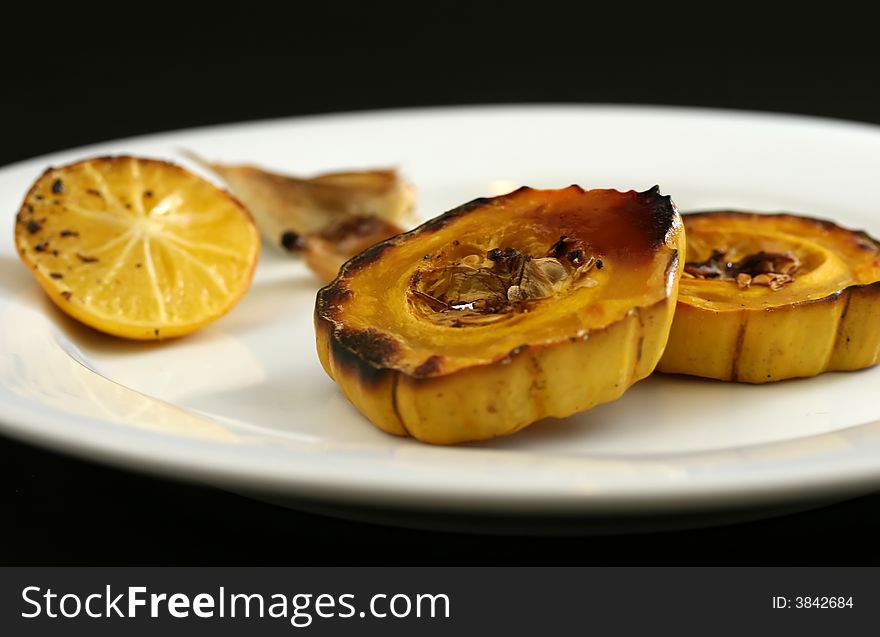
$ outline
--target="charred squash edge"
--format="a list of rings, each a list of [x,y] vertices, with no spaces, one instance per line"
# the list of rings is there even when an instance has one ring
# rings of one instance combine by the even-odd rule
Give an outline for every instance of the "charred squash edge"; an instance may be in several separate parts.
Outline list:
[[[875,249],[880,251],[880,240],[875,239],[862,230],[850,230],[826,219],[783,213],[754,213],[742,211],[733,211],[721,210],[719,211],[704,211],[690,212],[681,214],[683,222],[688,219],[703,217],[715,217],[723,215],[739,217],[757,217],[771,219],[786,219],[809,222],[827,230],[842,230],[859,237],[862,241],[854,244],[861,250]],[[790,308],[821,303],[834,303],[844,294],[848,292],[850,299],[853,291],[858,290],[880,295],[880,280],[870,283],[854,284],[833,292],[827,296],[817,299],[808,299],[778,306],[773,306],[766,308],[737,308],[714,310],[720,313],[731,313],[759,311],[769,313],[779,311],[786,311]],[[841,317],[841,323],[846,314],[845,310]]]
[[[429,365],[426,360],[417,370],[423,370],[421,374],[409,374],[386,363],[387,359],[396,351],[399,343],[392,337],[375,329],[350,330],[339,326],[332,306],[345,301],[352,292],[344,285],[347,277],[380,258],[385,251],[410,237],[440,231],[456,218],[487,204],[512,197],[520,192],[536,190],[528,187],[522,187],[512,192],[495,198],[478,198],[427,221],[411,231],[398,235],[369,248],[343,265],[336,279],[318,292],[314,314],[316,331],[325,331],[329,338],[329,354],[336,364],[356,374],[364,384],[374,386],[388,380],[388,374],[398,374],[419,382],[440,376],[435,374],[439,365]],[[661,236],[655,231],[653,247],[662,245],[676,225],[675,218],[679,214],[668,195],[660,198],[661,205],[655,207],[655,211],[667,216],[656,222],[656,229],[666,228]],[[675,301],[671,293],[675,283],[675,275],[680,266],[678,250],[672,249],[664,272],[666,297],[653,304],[633,307],[631,311],[639,311]],[[524,344],[490,362],[471,366],[463,369],[472,369],[505,363],[526,350],[553,346],[571,341],[574,337],[569,336],[557,340],[535,344]],[[582,338],[614,326],[617,322],[588,331]],[[659,193],[659,186],[638,194]],[[568,186],[581,193],[588,192],[579,186]]]

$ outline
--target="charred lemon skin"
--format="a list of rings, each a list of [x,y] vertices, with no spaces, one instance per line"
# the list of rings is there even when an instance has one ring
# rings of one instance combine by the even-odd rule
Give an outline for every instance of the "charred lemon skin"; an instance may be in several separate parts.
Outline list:
[[[445,444],[486,439],[513,433],[544,417],[564,417],[620,397],[628,387],[652,372],[662,352],[671,323],[684,249],[684,235],[677,210],[669,199],[654,189],[645,192],[587,191],[574,187],[561,190],[542,191],[524,188],[505,196],[471,202],[372,248],[345,264],[336,280],[318,292],[315,315],[318,354],[324,368],[346,396],[372,423],[390,434],[412,436],[426,443]],[[583,240],[602,260],[595,288],[539,302],[493,324],[457,327],[432,322],[419,315],[407,299],[406,286],[427,263],[449,263],[469,245],[476,252],[506,246],[525,247],[538,256],[562,236]]]
[[[742,290],[733,282],[683,278],[673,326],[658,371],[749,383],[762,383],[800,377],[811,377],[827,371],[851,371],[877,365],[880,355],[880,244],[863,232],[848,230],[828,221],[789,214],[763,214],[729,211],[683,214],[689,244],[688,262],[702,260],[709,249],[724,251],[734,245],[742,254],[744,242],[756,249],[788,250],[799,255],[804,269],[779,290],[761,288]]]

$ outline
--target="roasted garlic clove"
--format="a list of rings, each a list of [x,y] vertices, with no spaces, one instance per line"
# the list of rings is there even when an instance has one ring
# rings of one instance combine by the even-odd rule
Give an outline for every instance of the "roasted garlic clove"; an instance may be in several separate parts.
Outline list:
[[[754,384],[814,375],[824,372],[860,369],[880,363],[880,243],[861,232],[847,230],[827,221],[786,214],[767,215],[725,211],[683,215],[688,239],[688,258],[669,342],[657,370]]]
[[[303,236],[286,234],[283,240],[289,247],[289,251],[299,251],[309,268],[324,282],[328,282],[335,278],[341,266],[348,260],[373,245],[402,232],[402,228],[380,218],[372,217],[353,216],[345,218],[317,233]]]
[[[303,178],[275,173],[250,165],[232,165],[210,162],[188,152],[190,158],[219,175],[228,185],[233,194],[249,208],[267,244],[289,252],[302,253],[309,267],[325,281],[332,280],[341,264],[367,247],[404,231],[410,223],[415,200],[415,189],[392,169],[329,173],[310,178]]]
[[[335,281],[318,293],[315,312],[317,348],[323,367],[353,404],[380,429],[432,443],[446,444],[510,434],[544,417],[564,417],[619,397],[629,386],[651,373],[660,357],[672,320],[685,240],[680,218],[671,200],[654,189],[642,193],[572,188],[557,190],[521,189],[504,196],[476,201],[446,213],[413,230],[376,245],[344,265]]]

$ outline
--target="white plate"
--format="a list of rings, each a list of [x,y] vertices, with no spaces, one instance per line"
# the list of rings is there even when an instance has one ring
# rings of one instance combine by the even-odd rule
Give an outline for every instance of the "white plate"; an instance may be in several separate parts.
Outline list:
[[[862,125],[784,116],[677,109],[537,106],[440,109],[329,116],[202,129],[108,143],[16,164],[0,171],[0,209],[6,211],[9,229],[0,239],[0,430],[11,435],[98,460],[284,499],[309,500],[335,506],[403,508],[412,511],[582,515],[657,512],[778,504],[795,499],[860,493],[880,487],[880,369],[754,387],[657,375],[635,386],[620,400],[566,420],[542,422],[511,438],[453,448],[439,448],[385,435],[365,421],[322,372],[314,351],[312,313],[316,282],[300,264],[266,251],[249,294],[230,315],[189,338],[160,344],[136,344],[105,337],[77,325],[52,308],[13,252],[11,220],[28,185],[46,166],[101,153],[132,153],[181,160],[181,147],[224,161],[253,161],[275,169],[305,174],[334,169],[397,165],[419,186],[421,216],[432,216],[475,197],[502,193],[518,185],[647,188],[658,183],[684,210],[720,207],[794,211],[827,218],[880,235],[880,129]]]

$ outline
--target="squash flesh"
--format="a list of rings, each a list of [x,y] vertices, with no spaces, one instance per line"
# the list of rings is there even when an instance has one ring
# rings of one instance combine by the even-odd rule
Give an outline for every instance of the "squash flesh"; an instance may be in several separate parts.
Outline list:
[[[735,281],[683,278],[670,339],[657,370],[739,382],[762,383],[798,377],[809,377],[828,371],[854,370],[877,364],[880,328],[880,245],[863,233],[850,231],[825,221],[790,215],[761,215],[749,213],[719,212],[683,216],[688,237],[688,262],[701,262],[712,249],[727,252],[733,259],[750,252],[788,252],[797,256],[801,263],[793,281],[776,290],[761,285],[740,289]]]
[[[405,299],[413,273],[426,265],[425,255],[442,260],[449,259],[450,237],[445,233],[433,233],[416,242],[409,242],[396,246],[394,262],[408,264],[405,268],[391,268],[384,258],[366,265],[361,274],[358,290],[358,312],[346,315],[351,327],[406,335],[407,349],[397,363],[411,372],[436,352],[437,344],[442,343],[449,371],[477,364],[489,362],[524,343],[554,342],[561,332],[574,333],[582,329],[596,329],[620,320],[634,305],[649,304],[665,297],[664,268],[620,266],[618,257],[629,257],[624,246],[604,252],[604,267],[591,274],[600,283],[595,288],[577,290],[569,303],[543,303],[538,311],[512,314],[504,319],[502,332],[499,324],[482,327],[457,328],[437,325],[417,318],[406,304],[387,301]],[[537,220],[521,224],[519,217],[504,218],[512,206],[501,201],[490,214],[470,215],[455,226],[456,237],[476,237],[470,241],[458,239],[457,254],[482,253],[499,246],[515,245],[524,251],[544,252],[563,233],[573,231],[570,226],[559,227]],[[663,267],[668,256],[659,254],[650,256],[651,265]],[[489,236],[482,236],[488,218],[498,225]],[[536,196],[533,201],[518,201],[515,206],[539,206]],[[569,195],[557,203],[562,207],[575,198]],[[646,282],[644,271],[651,270]]]
[[[319,293],[316,314],[317,347],[325,369],[360,412],[385,431],[442,444],[506,435],[546,416],[563,417],[618,397],[634,382],[648,375],[657,363],[668,332],[681,266],[678,254],[685,246],[678,214],[670,200],[654,192],[585,191],[574,187],[556,191],[520,190],[506,196],[468,204],[374,248],[345,265],[336,281]],[[484,254],[496,248],[512,247],[537,258],[562,237],[580,241],[602,260],[602,267],[591,270],[592,284],[556,298],[548,298],[510,312],[490,324],[455,327],[426,319],[424,308],[415,307],[411,290],[419,272],[456,263],[469,254]]]

